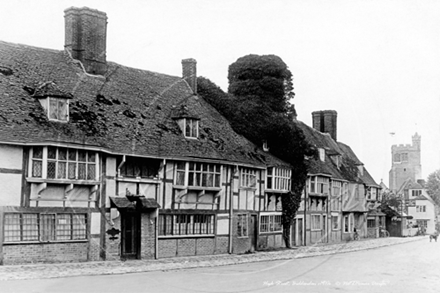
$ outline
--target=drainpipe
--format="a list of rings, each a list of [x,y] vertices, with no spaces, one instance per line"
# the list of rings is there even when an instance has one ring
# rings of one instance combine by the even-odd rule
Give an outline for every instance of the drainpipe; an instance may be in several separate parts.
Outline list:
[[[123,157],[121,163],[118,165],[117,170],[117,177],[120,177],[120,170],[125,163],[126,161],[126,155],[123,155]]]
[[[158,259],[158,248],[159,244],[158,237],[158,231],[159,227],[158,222],[159,213],[159,209],[156,209],[155,226],[155,259]],[[163,159],[163,170],[164,174],[162,176],[162,184],[166,184],[165,183],[163,179],[165,177],[166,167],[166,159]],[[160,188],[159,187],[160,184],[156,184],[156,202],[160,198],[159,193]],[[158,175],[160,179],[160,174],[158,174]],[[163,196],[165,197],[165,193]]]
[[[229,211],[230,213],[229,218],[230,216],[229,229],[229,254],[232,254],[233,250],[233,188],[234,190],[233,185],[235,172],[238,170],[238,166],[237,165],[233,167],[232,166],[233,170],[231,173],[230,184],[230,206]]]
[[[307,208],[308,199],[307,196],[307,178],[306,180],[306,184],[304,188],[304,199],[305,197],[304,206],[304,219],[303,223],[304,227],[303,231],[304,235],[303,239],[304,243],[304,245],[305,247],[307,242],[306,239],[307,235],[306,228],[307,227],[306,222],[306,218],[307,212],[306,214]]]

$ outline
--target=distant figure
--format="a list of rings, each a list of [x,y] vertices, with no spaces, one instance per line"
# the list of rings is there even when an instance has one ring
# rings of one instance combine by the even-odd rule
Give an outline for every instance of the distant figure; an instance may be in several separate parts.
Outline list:
[[[440,232],[436,231],[434,233],[430,235],[430,242],[434,239],[437,243],[437,240],[439,233]]]

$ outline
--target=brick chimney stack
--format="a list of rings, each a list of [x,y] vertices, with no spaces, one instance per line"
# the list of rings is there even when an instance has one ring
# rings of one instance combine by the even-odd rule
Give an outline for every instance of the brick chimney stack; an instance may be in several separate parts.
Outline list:
[[[107,71],[106,56],[106,40],[107,18],[106,13],[85,7],[80,8],[72,7],[65,10],[65,49],[69,51],[74,59],[81,61],[86,71],[91,74],[103,75]]]
[[[325,110],[321,111],[316,111],[312,112],[313,122],[313,128],[321,132],[325,133],[329,133],[333,140],[337,141],[337,112],[333,110]]]
[[[183,59],[182,62],[182,75],[183,79],[187,82],[195,94],[197,94],[197,78],[196,65],[197,63],[195,59],[189,58],[191,59]]]

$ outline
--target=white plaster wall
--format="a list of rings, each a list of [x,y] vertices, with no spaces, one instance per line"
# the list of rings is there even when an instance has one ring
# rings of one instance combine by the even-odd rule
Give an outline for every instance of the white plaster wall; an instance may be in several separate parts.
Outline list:
[[[0,201],[0,206],[20,206],[21,190],[21,182],[22,174],[8,174],[0,173],[0,188],[1,192]]]
[[[1,192],[0,201],[0,206],[20,206],[21,190],[21,186],[22,174],[0,173],[0,188]],[[23,156],[23,151],[22,147],[16,146],[0,145],[0,168],[5,169],[9,169],[22,170]]]
[[[18,146],[0,145],[0,168],[17,169],[22,169],[23,150],[22,147]]]

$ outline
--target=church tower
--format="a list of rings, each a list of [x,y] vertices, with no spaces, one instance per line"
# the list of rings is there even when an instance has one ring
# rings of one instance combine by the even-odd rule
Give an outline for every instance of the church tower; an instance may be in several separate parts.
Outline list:
[[[391,169],[389,173],[389,188],[392,190],[397,191],[408,178],[412,178],[413,182],[417,182],[417,180],[422,178],[421,169],[421,136],[416,133],[412,137],[412,145],[407,144],[405,145],[393,145],[391,149],[392,155],[392,165]]]

